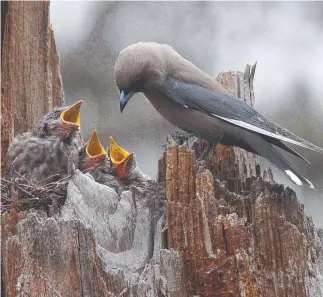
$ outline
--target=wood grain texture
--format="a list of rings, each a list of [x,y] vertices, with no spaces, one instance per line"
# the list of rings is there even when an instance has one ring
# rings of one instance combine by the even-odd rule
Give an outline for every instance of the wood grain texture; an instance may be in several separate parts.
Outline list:
[[[322,296],[323,292],[322,272],[322,261],[323,243],[320,230],[316,229],[311,219],[304,214],[304,209],[291,189],[275,184],[271,171],[265,171],[262,179],[257,157],[238,148],[232,148],[219,145],[207,156],[205,164],[195,169],[195,165],[191,160],[195,160],[194,152],[183,146],[169,148],[167,152],[167,165],[166,176],[175,177],[167,188],[167,204],[168,248],[180,251],[182,256],[185,281],[189,296],[230,296],[234,297],[273,296]],[[248,65],[244,73],[226,72],[219,75],[218,80],[231,92],[249,104],[254,103],[253,82],[255,67]],[[197,141],[193,146],[199,155],[204,146],[204,141]],[[196,188],[192,193],[193,186],[186,182],[191,179]]]
[[[2,112],[1,123],[2,128],[1,135],[2,162],[1,167],[3,173],[5,170],[5,157],[9,144],[14,136],[32,129],[38,122],[40,118],[54,106],[63,104],[63,95],[61,79],[59,69],[59,64],[53,32],[49,27],[49,1],[9,1],[7,5],[7,13],[5,21],[3,40],[2,65],[1,108]]]
[[[3,291],[5,297],[89,296],[93,297],[112,296],[152,296],[277,297],[323,297],[323,231],[316,229],[292,190],[276,184],[270,171],[266,171],[262,178],[256,157],[240,149],[217,146],[207,157],[203,166],[196,165],[196,158],[206,145],[204,141],[197,141],[193,151],[185,146],[169,145],[159,160],[158,181],[148,183],[144,188],[132,187],[128,192],[116,193],[108,187],[98,184],[88,176],[76,171],[69,183],[67,200],[63,207],[48,214],[33,210],[18,212],[14,206],[10,212],[1,215],[1,263]],[[59,61],[55,48],[53,32],[49,26],[49,2],[8,2],[3,51],[2,120],[2,153],[15,134],[31,129],[42,115],[55,105],[62,103],[63,95],[59,69]],[[245,72],[226,72],[219,75],[218,79],[230,91],[249,104],[254,104],[253,79],[256,67],[247,66]]]
[[[168,200],[167,205],[167,216],[169,243],[168,248],[180,251],[183,259],[183,266],[186,284],[190,295],[205,296],[320,296],[323,292],[323,286],[321,278],[323,271],[322,261],[323,243],[320,233],[315,227],[310,218],[305,215],[303,207],[298,201],[292,190],[259,178],[250,188],[250,194],[243,196],[230,192],[219,180],[215,180],[209,170],[205,168],[199,168],[196,174],[196,196],[187,204],[186,198],[190,191],[183,195],[179,195],[179,200],[175,203]]]
[[[164,249],[163,229],[164,225],[164,209],[165,191],[158,189],[158,185],[153,182],[144,189],[135,188],[121,193],[120,197],[111,188],[96,183],[92,178],[77,171],[68,185],[68,197],[64,206],[52,218],[39,211],[16,212],[14,207],[10,213],[2,214],[2,272],[5,296],[65,296],[185,296],[185,287],[183,287],[182,262],[179,252]]]

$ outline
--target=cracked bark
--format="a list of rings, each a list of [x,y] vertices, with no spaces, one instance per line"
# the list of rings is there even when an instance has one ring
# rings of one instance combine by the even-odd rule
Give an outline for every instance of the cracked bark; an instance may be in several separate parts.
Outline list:
[[[67,201],[59,212],[50,216],[40,211],[17,212],[14,207],[10,212],[1,215],[2,281],[5,296],[72,296],[211,296],[316,297],[323,296],[323,267],[322,230],[317,230],[293,191],[275,183],[271,171],[266,171],[262,177],[257,157],[240,149],[218,146],[206,157],[205,167],[196,167],[196,157],[206,144],[199,140],[192,150],[184,146],[168,146],[159,161],[157,182],[151,183],[145,188],[134,188],[119,195],[107,187],[97,184],[88,176],[76,171],[69,184]],[[7,121],[2,123],[2,148],[9,143],[14,134],[28,130],[36,123],[36,118],[62,100],[62,87],[59,74],[59,61],[55,49],[53,33],[48,26],[48,2],[8,2],[3,61],[3,82],[4,94],[1,104]],[[254,104],[253,78],[255,73],[255,67],[247,65],[245,72],[227,72],[219,74],[217,79],[230,91],[249,104]],[[34,52],[30,46],[21,47],[13,40],[27,41],[37,37],[39,48]],[[38,71],[43,75],[31,77],[32,68],[39,65]],[[23,107],[21,113],[14,112],[17,107]],[[14,49],[19,53],[19,57],[8,49]],[[23,71],[23,65],[31,67],[28,71]],[[18,105],[10,105],[15,97]],[[28,27],[38,30],[21,30]]]

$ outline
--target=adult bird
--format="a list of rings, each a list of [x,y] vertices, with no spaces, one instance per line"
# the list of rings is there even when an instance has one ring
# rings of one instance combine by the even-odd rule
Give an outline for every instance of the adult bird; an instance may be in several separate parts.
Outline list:
[[[144,43],[140,42],[129,46],[121,51],[115,65],[115,77],[117,86],[120,91],[120,107],[121,113],[135,92],[142,92],[160,114],[172,124],[189,133],[193,133],[198,137],[208,141],[213,144],[221,143],[230,146],[236,146],[266,158],[283,171],[296,185],[306,185],[314,189],[313,184],[297,172],[289,162],[277,151],[276,146],[304,160],[306,159],[283,142],[290,143],[322,153],[323,149],[303,139],[274,123],[246,103],[234,97],[217,81],[180,55],[171,46],[150,42]]]
[[[7,156],[7,176],[10,178],[23,178],[36,185],[39,185],[60,180],[68,175],[69,165],[69,158],[72,152],[77,153],[83,142],[82,137],[79,131],[80,127],[80,111],[82,100],[71,106],[55,108],[44,116],[41,120],[39,124],[33,132],[29,132],[16,136],[11,143],[8,149]]]

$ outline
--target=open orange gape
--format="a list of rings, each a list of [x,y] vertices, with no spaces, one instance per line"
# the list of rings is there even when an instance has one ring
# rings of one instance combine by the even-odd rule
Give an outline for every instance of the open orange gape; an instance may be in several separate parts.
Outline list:
[[[116,170],[118,178],[121,180],[127,179],[129,176],[130,172],[132,168],[132,164],[134,153],[134,152],[130,153],[119,146],[111,136],[110,137],[110,158],[113,166]]]
[[[107,157],[107,153],[100,141],[97,134],[96,130],[94,130],[91,137],[89,142],[86,148],[86,153],[88,157],[92,159],[95,158],[102,158],[102,159]]]
[[[66,126],[70,126],[80,128],[80,109],[83,102],[83,100],[78,101],[78,102],[62,112],[60,116],[60,117],[62,121]]]

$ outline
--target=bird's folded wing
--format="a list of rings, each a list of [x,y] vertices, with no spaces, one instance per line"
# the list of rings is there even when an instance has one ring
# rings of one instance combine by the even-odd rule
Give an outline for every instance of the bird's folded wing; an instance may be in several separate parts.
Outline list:
[[[171,99],[185,107],[195,109],[201,111],[230,123],[255,132],[266,136],[270,138],[277,139],[284,141],[303,147],[319,152],[323,153],[323,149],[301,138],[276,124],[265,117],[240,99],[227,95],[209,90],[196,84],[188,83],[179,80],[173,77],[169,77],[161,88],[161,91]]]

